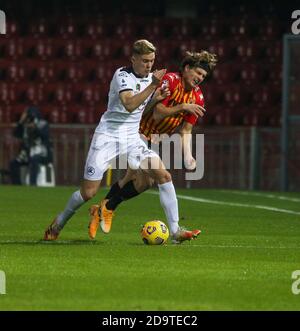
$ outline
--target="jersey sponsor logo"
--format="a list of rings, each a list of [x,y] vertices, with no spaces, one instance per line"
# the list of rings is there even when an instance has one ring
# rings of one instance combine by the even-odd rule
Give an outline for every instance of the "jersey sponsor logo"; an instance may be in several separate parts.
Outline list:
[[[94,168],[90,166],[87,168],[87,174],[90,176],[94,175],[95,171],[95,168]]]
[[[167,80],[163,80],[162,85],[161,83],[161,88],[163,88],[163,89],[169,86],[169,81]]]
[[[149,79],[141,79],[140,82],[149,82]]]
[[[119,78],[123,77],[125,77],[121,79],[128,78],[128,75],[126,73],[122,74],[123,73],[119,74],[118,75]]]

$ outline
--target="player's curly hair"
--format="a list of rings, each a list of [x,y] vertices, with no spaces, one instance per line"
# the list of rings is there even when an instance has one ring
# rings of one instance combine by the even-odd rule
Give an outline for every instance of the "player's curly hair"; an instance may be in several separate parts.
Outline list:
[[[188,65],[193,68],[194,67],[198,67],[202,68],[207,71],[208,71],[208,74],[211,74],[215,67],[217,63],[217,55],[204,50],[199,51],[201,52],[193,52],[187,51],[185,56],[182,61],[180,66],[180,70],[183,71],[186,65]]]

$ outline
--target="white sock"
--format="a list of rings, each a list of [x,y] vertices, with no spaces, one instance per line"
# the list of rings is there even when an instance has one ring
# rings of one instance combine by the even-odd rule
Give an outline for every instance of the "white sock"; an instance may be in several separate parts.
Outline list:
[[[85,201],[82,197],[80,192],[79,190],[75,192],[74,192],[68,202],[64,210],[58,215],[57,220],[57,224],[60,231],[65,225],[69,219],[73,216],[76,211],[81,205],[85,203]]]
[[[158,184],[159,191],[160,195],[160,201],[166,215],[170,231],[171,236],[172,235],[176,233],[179,227],[178,222],[179,222],[178,209],[178,204],[175,189],[173,183],[171,182],[173,181],[162,184]]]

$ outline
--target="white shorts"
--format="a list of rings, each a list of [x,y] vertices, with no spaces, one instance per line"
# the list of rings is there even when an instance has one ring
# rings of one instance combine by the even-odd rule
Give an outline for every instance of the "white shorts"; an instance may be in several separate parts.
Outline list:
[[[118,156],[125,158],[125,164],[124,169],[127,169],[127,161],[130,168],[137,169],[140,167],[140,163],[146,158],[159,157],[154,151],[150,150],[142,139],[138,135],[132,138],[129,138],[123,141],[117,138],[100,133],[94,133],[94,135],[90,147],[87,158],[84,171],[84,179],[89,180],[101,180],[105,172]]]

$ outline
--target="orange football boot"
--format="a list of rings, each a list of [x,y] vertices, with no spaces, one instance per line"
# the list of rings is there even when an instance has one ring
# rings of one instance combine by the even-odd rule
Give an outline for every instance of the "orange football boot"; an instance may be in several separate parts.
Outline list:
[[[98,205],[92,205],[89,209],[89,213],[91,218],[90,220],[89,227],[89,231],[88,231],[90,239],[95,239],[97,231],[99,226],[100,220],[99,212],[100,206]]]
[[[101,203],[100,212],[100,223],[101,229],[105,234],[109,233],[111,229],[113,217],[114,217],[114,213],[112,210],[108,210],[106,207],[106,202],[107,204],[108,199],[104,199]]]
[[[172,243],[177,244],[179,244],[183,242],[183,241],[196,239],[201,232],[201,230],[192,230],[190,231],[183,228],[179,228],[177,232],[171,237],[172,239]]]

